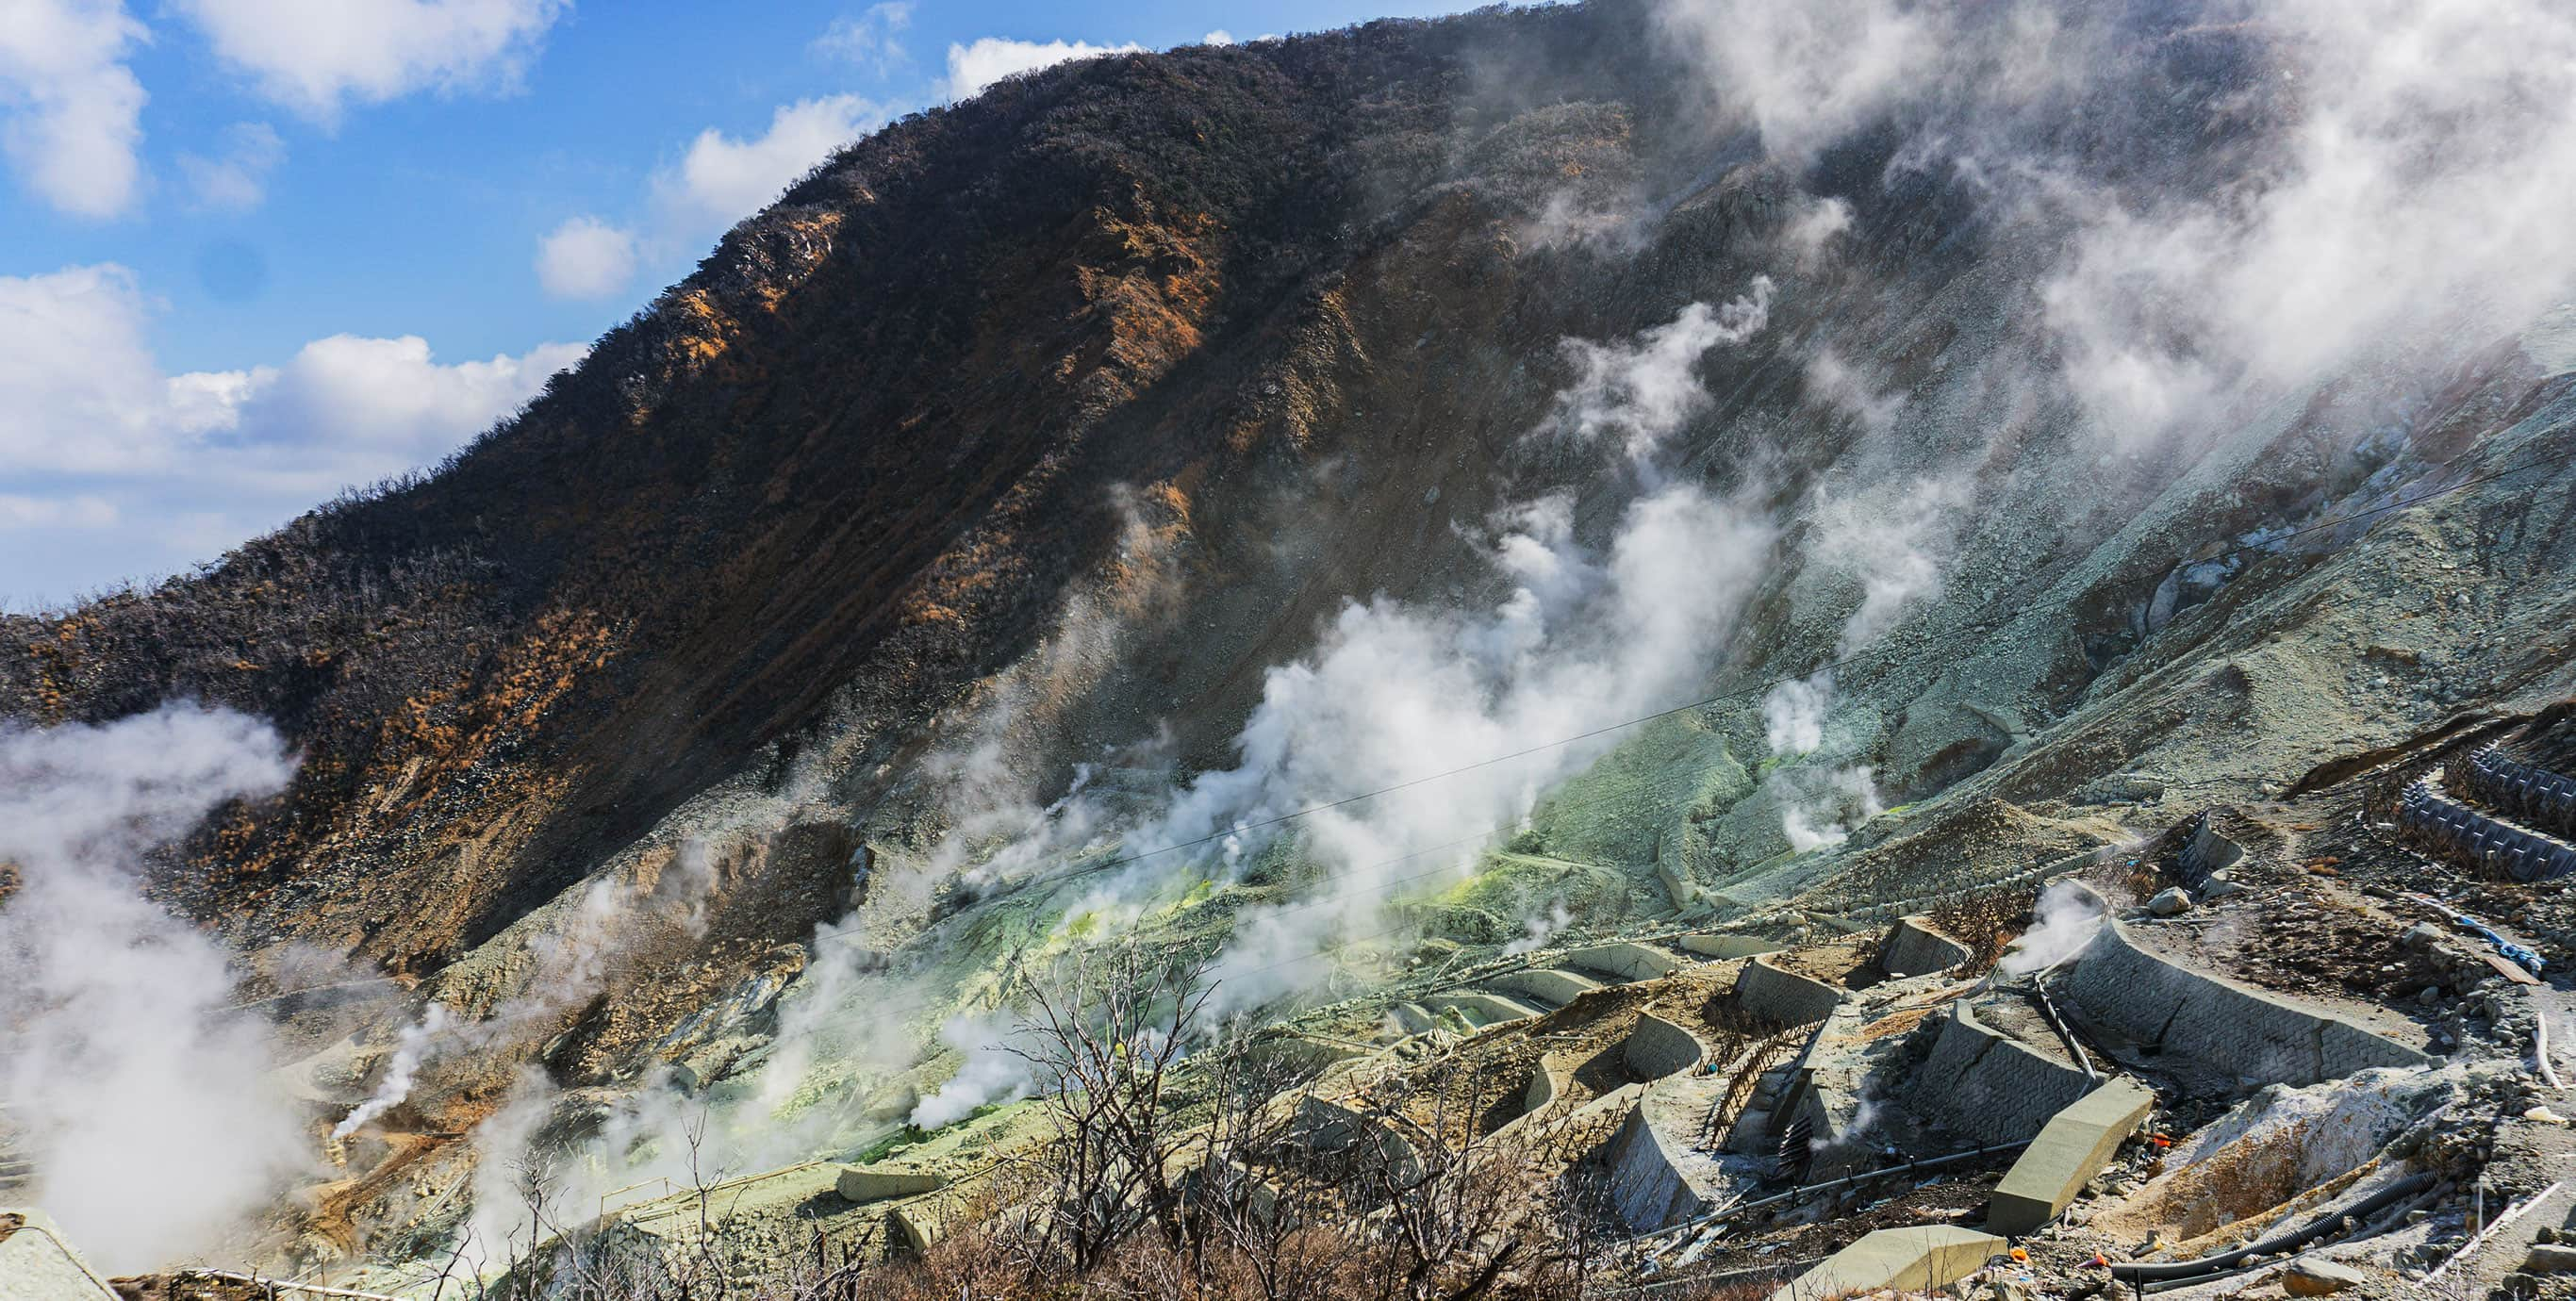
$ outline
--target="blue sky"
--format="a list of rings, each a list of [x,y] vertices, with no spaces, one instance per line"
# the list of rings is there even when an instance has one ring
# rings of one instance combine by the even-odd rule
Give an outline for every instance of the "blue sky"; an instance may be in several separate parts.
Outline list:
[[[690,5],[646,0],[0,0],[0,609],[48,608],[121,581],[179,572],[347,487],[437,459],[530,394],[831,147],[912,109],[967,95],[993,76],[1092,50],[1314,31],[1381,16],[1462,10],[1443,0],[1292,0]]]

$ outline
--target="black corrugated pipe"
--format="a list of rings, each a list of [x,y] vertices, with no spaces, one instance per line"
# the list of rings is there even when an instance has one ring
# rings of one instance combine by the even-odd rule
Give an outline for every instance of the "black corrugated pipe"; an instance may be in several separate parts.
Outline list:
[[[2335,1231],[2344,1221],[2361,1221],[2432,1185],[2436,1181],[2430,1173],[2420,1173],[2401,1180],[2353,1206],[2323,1215],[2301,1227],[2232,1251],[2188,1261],[2156,1263],[2114,1264],[2110,1274],[2120,1283],[2194,1282],[2227,1272],[2247,1258],[2286,1253]]]

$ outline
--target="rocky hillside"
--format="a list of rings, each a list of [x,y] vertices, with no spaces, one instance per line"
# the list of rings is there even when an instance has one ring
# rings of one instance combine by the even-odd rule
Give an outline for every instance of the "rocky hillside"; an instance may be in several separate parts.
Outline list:
[[[317,1259],[405,1256],[456,1232],[503,1120],[576,1144],[673,1082],[765,1134],[743,1163],[846,1152],[1008,1097],[1007,1082],[931,1109],[1020,956],[1123,933],[1200,947],[1250,1011],[1334,1000],[1397,970],[1566,934],[1725,921],[1801,939],[1832,917],[1911,908],[2403,750],[2469,712],[2530,713],[2568,693],[2576,325],[2551,314],[2573,253],[2527,194],[2559,137],[2511,95],[2374,66],[2370,32],[2297,6],[2247,21],[2168,2],[1893,15],[1924,62],[1889,78],[1766,20],[1678,2],[1594,1],[1061,66],[897,123],[820,166],[519,414],[433,472],[332,504],[190,576],[0,629],[0,714],[25,724],[106,723],[189,698],[269,720],[302,759],[282,794],[231,801],[154,864],[153,894],[233,947],[246,999],[293,992],[284,957],[320,951],[388,984],[281,1015],[280,1055],[325,1130],[399,1071],[403,1087],[262,1249]]]

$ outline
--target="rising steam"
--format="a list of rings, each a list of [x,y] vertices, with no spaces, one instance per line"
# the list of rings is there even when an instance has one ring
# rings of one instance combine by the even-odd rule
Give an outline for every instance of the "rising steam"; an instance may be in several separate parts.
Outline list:
[[[271,1079],[272,1047],[265,1022],[228,1008],[234,983],[222,947],[144,898],[143,857],[228,801],[270,795],[290,781],[296,762],[266,724],[228,711],[176,705],[109,724],[0,731],[0,858],[18,865],[23,883],[0,904],[0,982],[9,988],[9,1007],[0,1013],[0,1094],[38,1172],[33,1193],[104,1268],[127,1271],[179,1261],[216,1247],[270,1201],[306,1160],[305,1131],[289,1099]]]

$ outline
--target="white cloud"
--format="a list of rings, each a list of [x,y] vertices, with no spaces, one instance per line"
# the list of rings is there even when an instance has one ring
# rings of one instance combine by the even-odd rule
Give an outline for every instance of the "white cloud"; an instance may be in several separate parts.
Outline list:
[[[96,495],[81,494],[60,498],[46,498],[17,494],[0,494],[0,531],[41,528],[62,529],[93,529],[111,527],[118,522],[119,513],[113,504]]]
[[[636,268],[635,236],[630,232],[587,216],[570,218],[541,240],[535,266],[545,293],[558,298],[592,299],[614,294],[628,283]]]
[[[1201,43],[1208,46],[1227,46],[1237,43],[1235,37],[1228,31],[1224,29],[1217,29],[1209,32],[1204,35]]]
[[[0,8],[0,145],[24,184],[57,209],[80,216],[109,218],[128,210],[140,191],[143,173],[136,154],[142,135],[139,116],[148,96],[124,62],[130,47],[149,38],[146,29],[126,13],[120,0],[11,0]]]
[[[237,123],[223,133],[221,153],[211,156],[183,152],[177,164],[188,180],[199,204],[209,208],[237,212],[253,210],[265,199],[265,177],[283,161],[286,149],[276,130],[264,123]]]
[[[1108,46],[1058,40],[1042,43],[985,36],[968,45],[951,44],[947,52],[948,75],[943,90],[952,101],[967,100],[995,82],[1010,76],[1074,60],[1141,52],[1143,47],[1134,43]]]
[[[322,121],[333,121],[347,102],[380,103],[422,89],[513,89],[536,53],[545,33],[569,7],[568,0],[178,0],[178,7],[197,22],[221,60],[250,76],[261,95]]]
[[[534,396],[553,372],[576,363],[586,352],[579,344],[543,344],[522,355],[446,364],[419,337],[377,338],[337,335],[310,342],[282,363],[235,370],[164,374],[147,341],[151,305],[130,270],[104,263],[29,277],[0,277],[0,401],[12,415],[0,424],[0,479],[14,490],[0,501],[0,528],[97,528],[121,516],[156,542],[98,554],[60,553],[42,559],[14,544],[0,568],[0,595],[57,595],[148,569],[169,572],[276,525],[341,489],[434,461]]]
[[[872,5],[860,14],[837,17],[812,44],[814,52],[883,72],[906,57],[896,35],[908,27],[915,5],[909,0],[890,0]]]
[[[892,117],[888,107],[850,94],[801,101],[775,109],[769,130],[757,139],[738,140],[712,128],[700,132],[680,162],[656,176],[654,187],[661,204],[672,217],[685,226],[729,225],[765,207],[791,183],[836,150],[882,125]]]

